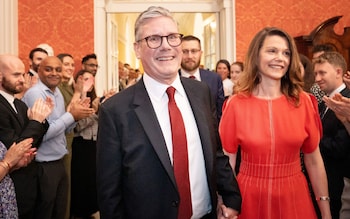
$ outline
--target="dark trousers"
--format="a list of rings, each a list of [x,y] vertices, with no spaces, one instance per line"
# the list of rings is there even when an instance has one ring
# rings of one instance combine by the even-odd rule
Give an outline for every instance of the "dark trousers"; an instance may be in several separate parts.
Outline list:
[[[71,181],[71,215],[76,217],[83,218],[88,218],[94,213],[98,211],[97,195],[96,174],[96,141],[90,140],[86,140],[81,137],[74,137],[72,145]]]
[[[16,198],[18,207],[19,217],[21,219],[34,219],[34,211],[38,196],[38,167],[37,163],[33,161],[26,167],[16,170],[10,174],[15,186]]]
[[[68,177],[64,166],[63,159],[62,160],[47,162],[39,162],[39,169],[41,169],[41,173],[39,177],[39,198],[38,203],[36,207],[35,218],[64,219],[66,211],[67,205],[66,205],[68,198]]]

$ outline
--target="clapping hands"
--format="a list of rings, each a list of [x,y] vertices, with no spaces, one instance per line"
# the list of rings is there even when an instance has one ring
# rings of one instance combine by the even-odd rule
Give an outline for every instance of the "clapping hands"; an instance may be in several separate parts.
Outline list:
[[[71,113],[74,118],[75,121],[86,118],[95,113],[95,110],[92,108],[90,108],[90,98],[83,98],[85,99],[80,99],[76,101],[70,103],[68,107],[67,106],[67,111]]]
[[[44,100],[40,98],[35,101],[32,107],[28,109],[28,118],[32,120],[35,120],[41,123],[50,115],[54,107],[54,103],[52,99],[49,97],[48,96],[44,102]]]
[[[343,122],[347,120],[348,121],[350,121],[350,98],[349,98],[342,96],[339,92],[332,97],[332,98],[325,96],[323,98],[324,101],[327,106],[328,107],[334,112],[339,120]]]
[[[4,160],[5,161],[11,166],[11,170],[13,170],[18,169],[18,168],[27,166],[33,159],[35,156],[36,152],[36,148],[31,148],[33,140],[32,138],[28,138],[28,139],[23,140],[17,144],[15,143],[12,144],[6,154]]]

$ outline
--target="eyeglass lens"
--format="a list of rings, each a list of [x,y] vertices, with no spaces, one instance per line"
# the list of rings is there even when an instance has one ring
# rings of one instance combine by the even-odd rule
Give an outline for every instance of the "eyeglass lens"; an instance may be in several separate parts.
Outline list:
[[[192,54],[196,54],[201,50],[197,49],[193,49],[189,50],[184,50],[182,51],[184,55],[185,53],[186,55],[191,53]]]
[[[85,64],[88,66],[92,68],[98,68],[99,66],[95,64]]]
[[[153,35],[149,36],[143,39],[147,40],[146,41],[149,48],[155,49],[161,46],[163,41],[163,37],[165,37],[166,38],[169,45],[175,47],[180,45],[181,43],[182,35],[180,34],[171,34],[167,36]]]

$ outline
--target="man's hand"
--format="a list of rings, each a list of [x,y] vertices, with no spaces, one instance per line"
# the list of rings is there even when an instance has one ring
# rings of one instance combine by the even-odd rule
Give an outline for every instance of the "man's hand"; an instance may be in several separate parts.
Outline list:
[[[222,204],[219,209],[218,214],[218,219],[237,219],[238,217],[238,211],[235,210],[231,208],[229,208]]]
[[[49,97],[47,97],[45,101],[40,98],[35,101],[32,107],[28,109],[28,118],[31,120],[35,120],[41,123],[50,115],[54,107],[54,105],[53,100]]]
[[[101,97],[95,98],[92,103],[92,106],[96,113],[97,111],[98,113],[99,106],[109,98],[115,94],[116,94],[116,90],[115,89],[111,89],[107,91],[104,91],[103,96]]]
[[[223,203],[222,197],[219,194],[218,196],[217,214],[217,218],[220,219],[236,219],[238,218],[239,212],[231,208],[226,207]]]
[[[342,122],[346,120],[350,121],[350,98],[348,98],[343,96],[339,93],[336,93],[333,98],[330,98],[326,96],[323,97],[323,99],[325,103],[336,115],[339,120],[342,121]]]
[[[115,94],[116,94],[116,89],[111,89],[107,91],[104,91],[103,97],[104,96],[105,97],[103,101],[102,102],[102,103],[109,98]]]
[[[69,106],[67,111],[71,113],[74,118],[75,122],[76,121],[86,118],[95,113],[95,110],[89,107],[90,103],[90,99],[88,98],[87,98],[73,102],[71,102]]]
[[[350,89],[350,71],[348,71],[344,74],[343,79],[343,80],[347,87]]]

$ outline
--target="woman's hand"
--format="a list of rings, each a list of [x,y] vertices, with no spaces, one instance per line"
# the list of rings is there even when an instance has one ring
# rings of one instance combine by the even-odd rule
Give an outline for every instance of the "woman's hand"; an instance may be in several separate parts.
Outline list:
[[[33,140],[32,138],[28,138],[28,139],[23,140],[17,144],[15,143],[12,144],[6,153],[4,158],[3,161],[8,163],[10,165],[11,169],[11,170],[26,166],[27,165],[32,161],[35,155],[36,148],[31,148]]]

